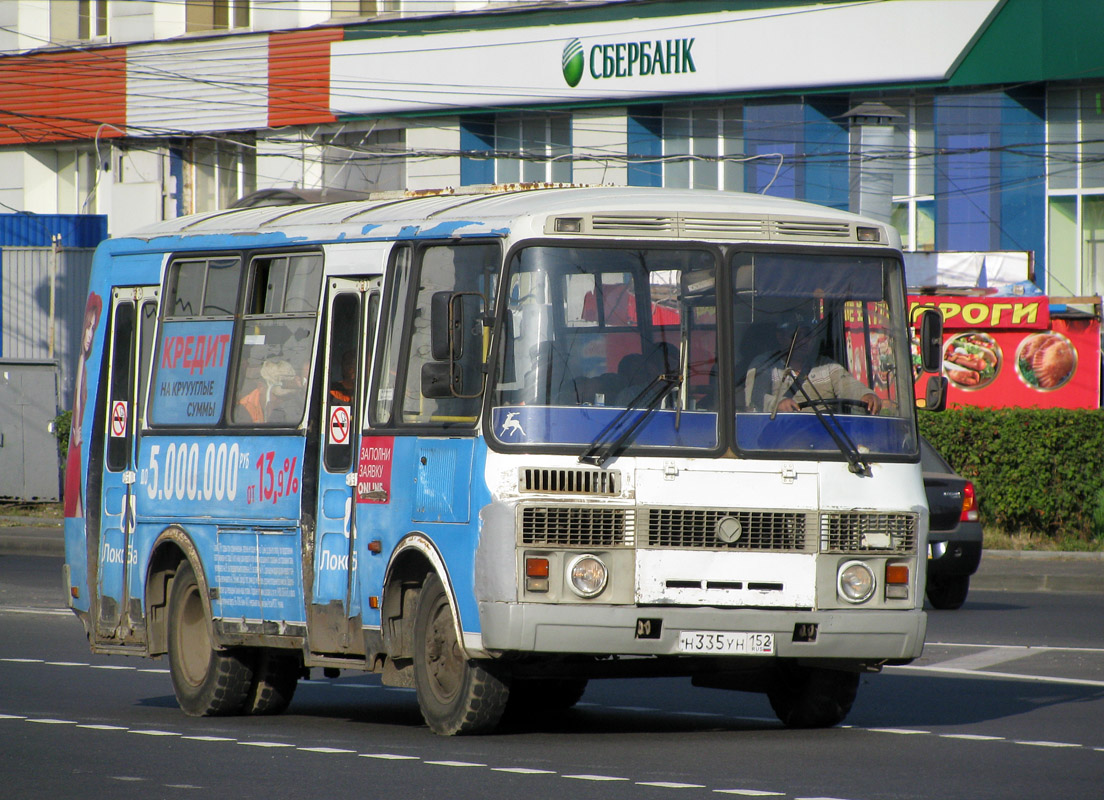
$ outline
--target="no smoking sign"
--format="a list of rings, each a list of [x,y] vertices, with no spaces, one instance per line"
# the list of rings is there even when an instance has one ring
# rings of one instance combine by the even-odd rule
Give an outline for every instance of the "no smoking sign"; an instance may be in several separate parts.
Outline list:
[[[115,438],[120,438],[125,437],[127,428],[128,406],[126,401],[117,400],[112,402],[111,406],[110,427],[110,435]]]
[[[331,408],[329,420],[329,444],[342,445],[348,444],[349,440],[351,423],[351,406],[338,405]]]

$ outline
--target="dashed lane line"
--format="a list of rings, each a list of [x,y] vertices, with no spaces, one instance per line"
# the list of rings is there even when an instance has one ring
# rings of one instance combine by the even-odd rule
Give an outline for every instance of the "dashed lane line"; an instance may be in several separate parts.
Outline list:
[[[629,781],[627,777],[621,777],[587,774],[565,774],[561,777],[567,779],[597,782],[606,782]]]
[[[38,615],[61,616],[70,616],[74,613],[67,608],[28,607],[6,606],[0,606],[0,613],[27,614]]]
[[[38,718],[14,714],[0,714],[0,720],[13,720],[40,724],[71,725],[88,730],[101,731],[119,731],[152,737],[174,737],[201,742],[228,743],[260,748],[289,749],[325,755],[356,755],[356,750],[319,746],[314,747],[298,746],[289,742],[245,741],[230,737],[197,735],[185,735],[179,732],[154,729],[133,729],[115,725],[80,723],[73,720],[50,718]],[[390,753],[360,753],[358,757],[395,761],[409,761],[426,765],[459,768],[488,769],[495,772],[532,776],[557,775],[563,779],[600,783],[607,782],[631,782],[629,777],[585,773],[561,774],[551,770],[514,766],[489,767],[483,763],[449,760],[425,760],[418,756]],[[901,728],[850,728],[877,733],[909,735],[936,735],[946,738],[991,741],[1003,738],[968,734],[933,734],[929,731]],[[784,797],[787,793],[751,788],[718,788],[709,791],[719,794],[747,797]],[[673,790],[694,789],[703,790],[708,788],[703,784],[668,781],[633,781],[634,785]],[[1046,741],[1010,740],[1015,744],[1048,748],[1090,749],[1104,754],[1104,747],[1088,748],[1080,744]],[[839,798],[795,798],[793,800],[842,800]]]

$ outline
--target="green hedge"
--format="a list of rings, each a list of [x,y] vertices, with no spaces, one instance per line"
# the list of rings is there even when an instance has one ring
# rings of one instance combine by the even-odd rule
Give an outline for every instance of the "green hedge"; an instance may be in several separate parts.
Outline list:
[[[1024,533],[1054,537],[1060,535],[1089,541],[1104,534],[1104,410],[960,408],[939,413],[919,412],[921,432],[959,473],[973,480],[978,491],[980,521],[1010,533]]]

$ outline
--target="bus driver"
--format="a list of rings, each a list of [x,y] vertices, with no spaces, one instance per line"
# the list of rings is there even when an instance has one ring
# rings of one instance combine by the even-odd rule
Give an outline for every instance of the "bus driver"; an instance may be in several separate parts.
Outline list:
[[[751,405],[761,411],[795,412],[801,410],[810,410],[813,403],[822,400],[848,400],[864,405],[870,414],[877,414],[882,408],[882,400],[840,364],[821,353],[821,331],[815,326],[802,324],[798,326],[784,325],[775,329],[777,347],[752,363],[748,371],[746,386],[750,393]]]

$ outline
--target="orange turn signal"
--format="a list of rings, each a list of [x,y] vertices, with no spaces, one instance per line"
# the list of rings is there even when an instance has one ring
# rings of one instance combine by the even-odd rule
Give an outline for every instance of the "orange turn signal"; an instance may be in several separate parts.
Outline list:
[[[885,580],[887,585],[893,584],[897,585],[902,584],[908,584],[909,580],[909,566],[902,564],[887,564],[885,574]]]
[[[549,561],[547,558],[535,557],[526,558],[526,577],[533,578],[547,578],[549,575]]]

